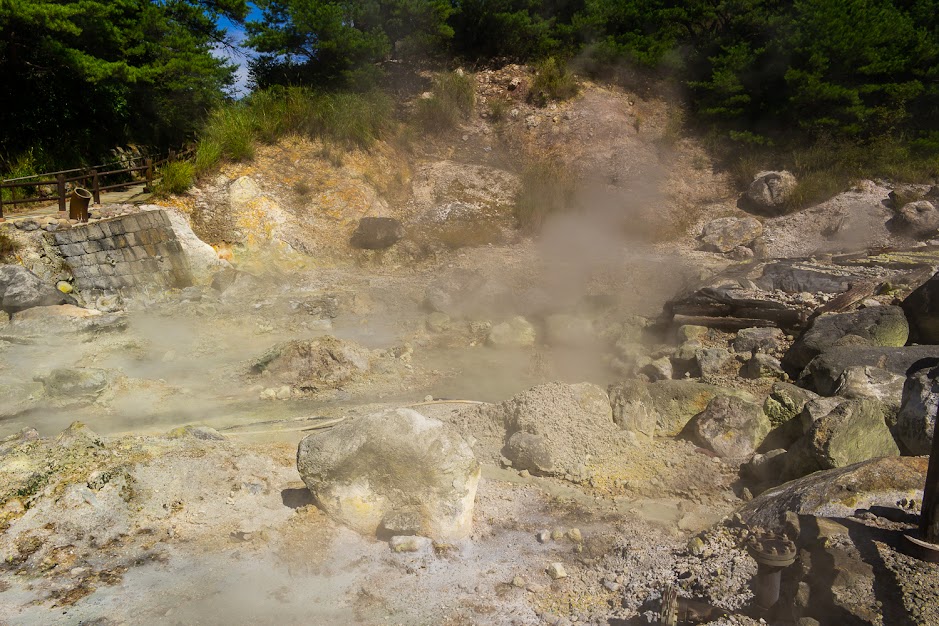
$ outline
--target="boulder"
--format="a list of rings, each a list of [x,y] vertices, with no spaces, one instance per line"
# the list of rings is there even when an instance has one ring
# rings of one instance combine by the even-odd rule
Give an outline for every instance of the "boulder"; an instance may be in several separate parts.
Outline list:
[[[490,420],[503,426],[505,446],[501,453],[513,462],[513,467],[540,474],[582,476],[587,460],[600,458],[607,453],[610,439],[623,434],[614,424],[609,398],[603,388],[587,383],[576,384],[548,383],[532,388],[488,409]]]
[[[913,291],[901,304],[910,325],[910,339],[921,344],[939,344],[939,273],[936,273],[933,277]]]
[[[388,217],[363,217],[359,222],[350,240],[350,245],[355,248],[373,250],[379,250],[389,248],[404,237],[406,233],[404,227],[399,220]]]
[[[756,328],[745,328],[738,331],[733,343],[733,348],[735,352],[742,353],[762,352],[769,353],[774,352],[779,349],[785,337],[783,331],[778,328],[764,327],[758,327]]]
[[[905,204],[888,223],[891,230],[915,238],[929,238],[937,234],[939,227],[939,211],[932,202],[925,200],[920,200]]]
[[[866,366],[853,366],[846,368],[842,375],[839,388],[839,395],[846,398],[859,398],[866,399],[879,403],[884,411],[888,424],[893,424],[900,406],[905,377],[881,368]]]
[[[688,431],[694,441],[699,445],[712,451],[720,457],[735,458],[750,457],[760,445],[771,429],[771,424],[760,405],[731,396],[718,396],[711,401],[703,412],[696,416],[688,425]]]
[[[45,395],[57,406],[79,406],[93,403],[109,386],[113,378],[112,374],[107,370],[95,368],[79,368],[59,368],[35,377],[36,381],[42,383]]]
[[[885,422],[885,415],[880,405],[872,401],[863,399],[853,399],[838,403],[830,412],[816,420],[809,427],[804,438],[819,469],[827,469],[846,466],[876,457],[899,455],[899,450]]]
[[[251,364],[250,370],[253,375],[263,375],[268,386],[278,385],[288,385],[303,392],[314,392],[338,388],[360,377],[371,369],[371,351],[353,342],[341,340],[331,336],[323,336],[313,339],[288,341],[276,345]]]
[[[318,506],[332,518],[366,535],[375,535],[385,519],[406,512],[420,514],[420,535],[444,541],[464,539],[470,535],[475,497],[480,475],[480,466],[467,443],[447,425],[408,409],[398,409],[345,421],[330,429],[315,432],[300,441],[297,457],[297,466],[302,479],[314,497]]]
[[[911,455],[929,455],[931,451],[939,402],[939,359],[931,359],[913,365],[914,371],[909,373],[902,390],[902,402],[897,415],[896,431],[899,440]]]
[[[218,253],[208,244],[200,239],[193,231],[186,217],[179,211],[161,207],[169,222],[179,244],[189,263],[189,268],[195,281],[200,284],[206,284],[212,281],[215,273],[222,269],[231,267],[228,262],[219,258]]]
[[[495,347],[526,347],[534,345],[536,338],[536,332],[534,326],[522,316],[516,316],[508,321],[497,324],[492,327],[487,338],[488,345]]]
[[[730,252],[739,246],[745,246],[761,235],[763,231],[762,225],[757,219],[750,217],[741,218],[731,217],[726,217],[713,220],[704,226],[700,239],[706,250],[724,253]]]
[[[784,260],[768,264],[763,269],[762,276],[754,281],[760,288],[767,291],[779,290],[790,294],[811,293],[840,293],[845,291],[860,280],[868,278],[845,267],[819,265],[810,262],[797,260]]]
[[[37,275],[20,265],[0,265],[0,310],[13,314],[33,307],[66,304],[76,304],[74,299],[51,286],[44,283]]]
[[[849,368],[857,366],[878,368],[896,375],[904,376],[911,365],[920,359],[937,356],[935,346],[910,346],[891,348],[885,347],[841,346],[832,348],[814,358],[803,371],[799,381],[800,385],[812,389],[821,395],[830,396],[836,395],[844,383],[845,372]],[[899,406],[899,397],[895,402]]]
[[[611,385],[608,390],[611,404],[613,420],[622,428],[645,437],[660,436],[677,436],[694,416],[702,412],[714,398],[720,395],[733,395],[749,401],[756,400],[748,393],[690,380],[666,380],[649,383],[637,379]]]
[[[527,470],[531,473],[539,475],[544,474],[549,474],[555,471],[555,459],[549,444],[542,436],[520,431],[510,436],[502,452],[504,456],[512,462],[512,467],[518,470]]]
[[[921,457],[885,457],[866,461],[846,467],[818,472],[768,490],[742,507],[739,514],[749,525],[779,529],[786,512],[791,511],[797,514],[819,517],[844,518],[852,516],[857,510],[878,507],[896,508],[896,503],[904,499],[921,501],[928,460]]]
[[[704,377],[712,377],[720,375],[723,371],[725,366],[731,358],[730,352],[723,348],[704,348],[695,351],[695,358],[699,374]]]
[[[745,197],[755,207],[769,214],[776,215],[784,212],[787,203],[795,191],[797,184],[795,177],[789,171],[765,171],[757,174],[747,190]]]
[[[672,360],[667,357],[662,357],[653,360],[640,369],[640,373],[648,377],[650,381],[668,380],[673,378],[673,367]]]
[[[770,355],[762,353],[754,353],[741,369],[740,374],[741,377],[752,379],[769,378],[782,378],[785,373],[779,360]]]
[[[791,347],[782,361],[791,372],[798,374],[816,356],[837,345],[848,337],[852,345],[861,345],[891,347],[900,347],[906,344],[909,334],[909,326],[903,311],[899,306],[879,306],[862,309],[854,312],[822,315],[815,319],[813,323]]]

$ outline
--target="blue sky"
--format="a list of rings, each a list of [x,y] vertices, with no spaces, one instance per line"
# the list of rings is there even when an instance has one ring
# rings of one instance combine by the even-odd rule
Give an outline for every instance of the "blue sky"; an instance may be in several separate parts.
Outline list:
[[[233,51],[223,47],[216,47],[214,53],[219,57],[225,59],[238,66],[234,88],[236,97],[241,98],[249,92],[247,85],[248,77],[247,63],[250,58],[250,52],[241,47]],[[220,23],[221,27],[225,29],[235,44],[240,46],[245,37],[245,33],[243,27],[222,17]],[[248,20],[259,20],[262,16],[261,12],[253,3],[248,2],[249,9]]]

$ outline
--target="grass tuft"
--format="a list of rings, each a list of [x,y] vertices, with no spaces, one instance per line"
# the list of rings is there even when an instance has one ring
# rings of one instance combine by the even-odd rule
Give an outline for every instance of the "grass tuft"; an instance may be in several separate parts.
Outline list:
[[[472,111],[475,105],[475,87],[474,80],[471,75],[460,72],[449,72],[440,75],[435,79],[431,97],[418,100],[416,115],[418,123],[425,131],[433,133],[440,133],[451,129],[457,126],[461,119],[466,118]]]
[[[542,159],[531,162],[524,170],[521,177],[521,187],[515,198],[515,216],[519,229],[528,233],[538,232],[550,215],[573,208],[576,191],[576,179],[569,169],[557,160],[549,159]]]
[[[288,134],[296,134],[329,141],[349,147],[369,147],[390,125],[392,108],[389,99],[379,92],[362,93],[318,92],[307,88],[290,87],[271,89],[254,93],[242,101],[230,104],[215,110],[210,117],[198,144],[195,160],[197,174],[201,175],[215,167],[221,160],[246,161],[254,158],[256,142],[272,144]]]
[[[536,76],[532,83],[528,98],[531,103],[540,107],[546,106],[549,101],[562,101],[576,96],[579,90],[575,77],[568,69],[565,64],[559,61],[554,57],[550,57],[536,66]]]
[[[185,192],[194,184],[195,178],[195,167],[193,163],[188,161],[175,161],[166,164],[161,168],[160,173],[161,179],[156,190],[158,195],[180,194]]]

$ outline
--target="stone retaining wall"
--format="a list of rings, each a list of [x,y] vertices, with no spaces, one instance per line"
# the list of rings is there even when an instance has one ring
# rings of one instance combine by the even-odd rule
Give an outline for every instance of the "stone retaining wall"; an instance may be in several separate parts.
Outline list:
[[[162,289],[186,287],[192,284],[192,274],[187,257],[178,241],[167,216],[163,211],[151,210],[90,223],[51,233],[51,237],[74,277],[75,287],[84,292],[100,292],[104,293],[153,287]]]

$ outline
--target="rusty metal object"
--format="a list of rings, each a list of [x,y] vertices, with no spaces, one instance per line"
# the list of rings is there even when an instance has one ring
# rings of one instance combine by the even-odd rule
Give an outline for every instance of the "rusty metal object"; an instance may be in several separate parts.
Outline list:
[[[81,222],[87,222],[89,218],[88,206],[92,198],[92,193],[82,187],[76,187],[73,191],[70,197],[69,210],[69,218]]]
[[[707,623],[728,615],[727,611],[702,601],[679,597],[677,590],[673,585],[667,585],[662,591],[659,626],[690,626]]]
[[[756,531],[749,539],[747,547],[750,554],[758,564],[758,569],[753,590],[757,607],[762,610],[770,610],[779,600],[781,576],[782,570],[792,564],[795,560],[797,552],[794,542],[786,538],[771,532],[764,532]]]
[[[939,436],[934,436],[930,453],[921,511],[919,531],[918,536],[906,535],[906,548],[911,555],[922,560],[939,563]],[[939,359],[924,359],[913,364],[907,371],[908,376],[925,367],[932,367],[939,364]],[[939,405],[936,410],[939,419]]]

